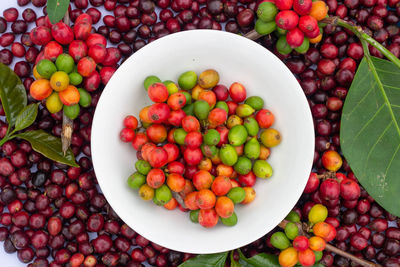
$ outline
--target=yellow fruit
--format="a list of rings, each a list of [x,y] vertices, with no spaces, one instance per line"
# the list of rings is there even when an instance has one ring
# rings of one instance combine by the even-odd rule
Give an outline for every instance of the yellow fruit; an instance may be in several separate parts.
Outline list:
[[[56,113],[62,109],[63,105],[63,104],[60,99],[57,92],[53,92],[46,100],[46,106],[49,112],[52,113]]]
[[[50,82],[51,87],[56,91],[62,91],[66,89],[68,87],[69,83],[69,78],[68,74],[62,71],[57,71],[59,72],[55,72],[51,77]]]
[[[52,92],[53,91],[48,80],[44,79],[40,79],[33,82],[30,87],[30,93],[32,97],[36,100],[42,100],[48,97]]]
[[[43,79],[42,75],[41,77],[40,75],[37,71],[37,66],[35,65],[33,69],[33,75],[36,80]]]
[[[150,185],[144,184],[139,189],[139,195],[143,200],[148,201],[153,199],[154,195],[154,189],[149,186]]]
[[[298,254],[295,248],[291,247],[290,247],[280,252],[278,260],[279,260],[279,264],[283,267],[292,267],[297,264],[298,260]]]

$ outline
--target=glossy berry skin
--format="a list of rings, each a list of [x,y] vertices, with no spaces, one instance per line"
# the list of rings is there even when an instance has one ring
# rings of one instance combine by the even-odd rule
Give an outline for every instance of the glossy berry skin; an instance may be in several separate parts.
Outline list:
[[[323,199],[328,200],[334,200],[339,198],[340,192],[340,186],[338,182],[336,180],[332,179],[328,179],[324,181],[323,181],[320,186],[320,195]]]

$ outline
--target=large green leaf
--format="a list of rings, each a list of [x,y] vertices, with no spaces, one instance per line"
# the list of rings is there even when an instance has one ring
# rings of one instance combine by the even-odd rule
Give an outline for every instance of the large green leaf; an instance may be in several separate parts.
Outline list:
[[[19,114],[16,119],[15,126],[15,131],[19,131],[28,127],[34,122],[37,116],[38,110],[38,105],[40,104],[36,103],[38,104],[31,104],[25,107]]]
[[[240,250],[239,249],[240,258],[239,263],[244,267],[280,267],[279,261],[278,260],[278,256],[269,254],[263,253],[258,254],[250,258],[246,258]]]
[[[179,265],[179,267],[224,267],[228,252],[223,252],[223,253],[199,255],[186,261]]]
[[[69,6],[70,0],[48,0],[47,3],[47,10],[50,21],[53,24],[58,22],[63,18],[67,11]]]
[[[20,138],[26,140],[31,143],[33,149],[39,153],[50,159],[70,166],[79,167],[79,166],[75,161],[74,155],[70,149],[67,151],[65,157],[62,151],[61,139],[47,133],[42,130],[37,130],[33,131],[29,131],[17,134],[12,137]]]
[[[14,125],[17,117],[21,111],[27,104],[27,97],[26,92],[24,86],[18,76],[8,67],[0,62],[0,97],[5,114],[10,127]]]
[[[372,57],[370,59],[364,58],[361,62],[345,101],[342,114],[340,135],[342,151],[351,168],[362,185],[375,200],[388,211],[395,215],[400,216],[400,203],[397,199],[400,191],[400,152],[400,69],[389,61]]]

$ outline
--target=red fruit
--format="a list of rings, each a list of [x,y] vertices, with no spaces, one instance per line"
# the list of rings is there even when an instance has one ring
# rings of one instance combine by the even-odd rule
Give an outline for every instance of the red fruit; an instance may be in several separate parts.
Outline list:
[[[310,11],[312,6],[312,0],[294,0],[293,5],[293,7],[294,11],[300,15],[305,15],[309,14]]]
[[[304,34],[299,28],[295,28],[293,29],[288,31],[288,32],[286,36],[287,43],[293,48],[299,47],[302,44],[304,40]]]
[[[134,130],[127,128],[123,128],[125,129],[121,130],[120,135],[120,140],[124,142],[129,142],[133,141],[134,137],[135,137],[135,133]]]
[[[212,90],[216,96],[217,101],[225,101],[229,96],[228,88],[226,86],[222,85],[216,85]]]
[[[299,21],[299,17],[298,16],[294,11],[290,10],[283,10],[276,15],[275,19],[277,26],[281,28],[281,29],[288,30],[294,29],[297,25]]]
[[[169,96],[168,91],[166,87],[163,83],[153,83],[152,85],[148,87],[148,93],[149,97],[153,102],[158,103],[166,102]]]
[[[219,147],[220,147],[224,144],[227,144],[228,142],[228,137],[229,129],[223,125],[219,126],[215,129],[219,132],[220,136],[220,142],[216,145]]]
[[[88,48],[84,41],[78,40],[73,40],[69,46],[69,53],[73,58],[75,62],[77,62],[84,57],[86,57],[88,52]]]
[[[275,4],[279,10],[288,10],[292,8],[293,4],[293,0],[275,0]]]
[[[237,82],[236,82],[232,84],[229,89],[229,94],[233,101],[237,103],[243,102],[246,98],[247,93],[245,87],[241,84]]]
[[[100,71],[101,82],[105,85],[107,84],[113,75],[116,71],[116,68],[112,67],[103,67]]]
[[[164,145],[163,148],[167,153],[168,157],[167,160],[168,163],[175,161],[177,159],[178,159],[180,151],[179,150],[178,146],[174,144],[168,143]],[[168,170],[169,168],[170,172],[174,172],[176,171],[171,171],[170,166],[169,164]],[[182,173],[179,174],[183,174],[184,169],[183,171],[182,169]]]
[[[307,250],[301,251],[298,254],[298,259],[300,264],[305,267],[309,267],[314,265],[315,263],[315,256],[314,252],[310,249],[305,249]]]
[[[198,165],[202,159],[203,157],[203,155],[200,148],[188,148],[184,150],[184,159],[188,165]]]
[[[185,116],[182,121],[182,126],[185,131],[189,133],[190,132],[196,131],[200,131],[200,124],[197,118],[193,116],[189,115],[187,116]]]
[[[340,155],[336,151],[330,150],[329,151],[325,151],[323,155],[322,156],[322,163],[324,167],[325,168],[330,171],[336,171],[340,169],[343,163],[343,161]]]
[[[339,184],[336,180],[332,179],[329,178],[322,182],[320,186],[320,197],[325,200],[334,200],[339,198],[340,190],[340,186]]]
[[[75,37],[78,40],[86,40],[89,36],[91,33],[92,27],[91,23],[87,22],[79,22],[74,24],[73,30]]]
[[[104,60],[106,56],[107,52],[106,47],[101,44],[97,44],[95,45],[94,45],[89,48],[88,55],[89,57],[93,58],[96,63],[102,63]]]
[[[52,26],[51,33],[54,39],[59,43],[63,45],[66,45],[71,43],[74,39],[74,34],[72,30],[69,26],[62,22],[58,22]]]
[[[44,26],[40,26],[35,28],[30,32],[30,38],[34,44],[40,46],[45,45],[51,41],[53,37],[52,37],[50,28]]]
[[[159,188],[160,187],[164,184],[165,180],[165,176],[164,172],[160,169],[152,169],[147,175],[146,180],[147,184],[151,187],[155,189]]]
[[[84,13],[80,15],[76,18],[75,23],[75,24],[83,22],[85,23],[89,23],[92,24],[92,17],[88,14]]]
[[[177,173],[183,175],[185,170],[185,168],[184,164],[178,161],[172,161],[174,162],[170,162],[167,167],[167,171],[170,173]],[[166,145],[168,145],[167,143]]]
[[[55,61],[59,55],[63,53],[63,49],[61,45],[54,41],[51,41],[45,46],[44,51],[44,57],[52,61]]]
[[[173,110],[179,110],[185,106],[186,102],[186,98],[184,94],[179,92],[169,95],[167,103],[169,107]]]
[[[212,126],[216,126],[224,124],[227,119],[227,112],[224,110],[220,108],[215,108],[209,113],[208,117],[208,121]]]
[[[355,200],[359,198],[361,194],[361,191],[359,185],[354,180],[350,179],[344,179],[340,184],[340,195],[343,199],[348,200]]]
[[[296,250],[301,251],[305,251],[309,246],[309,241],[307,237],[303,236],[297,236],[293,241],[293,246]]]
[[[240,175],[238,176],[238,180],[241,186],[244,187],[250,187],[254,186],[256,182],[256,177],[255,175],[251,170],[248,174],[244,175]]]
[[[199,213],[199,218],[198,216],[199,222],[199,224],[204,227],[209,228],[214,227],[218,222],[219,217],[214,209],[206,209],[208,210],[201,209]]]
[[[85,57],[81,59],[80,59],[77,65],[77,69],[79,74],[80,74],[84,77],[89,77],[95,71],[96,67],[96,62],[90,57]]]
[[[138,121],[136,117],[131,115],[129,115],[125,117],[123,121],[123,125],[127,128],[133,129],[134,130],[136,129],[138,125]]]
[[[141,155],[144,160],[148,161],[148,158],[150,153],[153,149],[157,147],[155,144],[148,142],[150,143],[146,143],[141,147],[140,152],[141,150]]]
[[[229,116],[232,115],[236,114],[236,109],[238,106],[238,104],[232,101],[227,101],[228,109],[229,110],[228,113]]]
[[[62,228],[62,222],[60,218],[58,217],[51,217],[48,221],[47,225],[47,229],[50,235],[55,236],[59,234]]]
[[[107,47],[107,54],[105,59],[102,64],[104,65],[102,66],[109,66],[113,67],[118,63],[121,58],[121,54],[119,49],[113,47],[109,47],[108,49]]]
[[[229,192],[232,187],[232,184],[230,178],[223,176],[219,176],[215,178],[211,186],[212,192],[217,196],[221,196],[225,195]]]
[[[93,73],[88,77],[84,79],[84,87],[87,91],[92,92],[96,90],[100,85],[101,79],[100,80],[100,75],[97,71],[93,71]]]
[[[148,113],[149,117],[153,124],[154,123],[162,123],[166,121],[169,117],[170,113],[170,110],[167,104],[165,103],[157,103],[150,106]]]
[[[185,140],[185,145],[189,148],[197,148],[201,146],[203,139],[202,134],[199,132],[190,132],[186,135]]]
[[[312,172],[310,175],[305,188],[304,191],[304,193],[311,193],[317,190],[319,186],[320,182],[318,177],[317,174]]]
[[[169,116],[168,119],[168,123],[174,126],[179,127],[181,126],[183,118],[187,117],[186,116],[186,113],[181,109],[177,110],[175,110],[171,111]]]
[[[151,141],[157,144],[157,143],[161,143],[165,141],[167,137],[167,131],[164,125],[160,124],[151,124],[146,130],[146,134],[147,136],[150,140]]]
[[[86,40],[86,43],[88,47],[90,47],[96,44],[101,44],[105,47],[107,46],[107,42],[106,38],[102,35],[97,33],[91,33]]]
[[[317,37],[319,34],[318,22],[317,21],[314,17],[307,15],[300,17],[298,25],[299,29],[304,33],[306,37],[313,38]]]
[[[155,148],[149,153],[148,160],[151,166],[155,168],[159,168],[162,167],[168,163],[168,155],[166,151],[162,148],[160,147],[156,147],[158,148]]]
[[[77,267],[81,266],[81,265],[84,261],[85,260],[85,256],[81,253],[77,253],[75,254],[70,258],[69,262],[71,266],[72,267]]]
[[[137,133],[134,138],[132,142],[132,145],[135,150],[139,150],[144,144],[148,142],[148,140],[147,136],[143,133]]]
[[[272,126],[274,122],[274,117],[273,113],[269,110],[265,109],[261,109],[256,115],[255,118],[261,129],[262,128],[268,128]]]

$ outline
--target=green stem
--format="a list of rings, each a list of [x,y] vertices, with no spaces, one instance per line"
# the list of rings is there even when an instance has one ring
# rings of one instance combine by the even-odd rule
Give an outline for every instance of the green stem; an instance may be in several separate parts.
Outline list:
[[[374,47],[379,51],[388,59],[392,62],[399,68],[400,68],[400,60],[388,50],[378,42],[366,33],[363,31],[361,27],[352,25],[352,24],[341,19],[337,17],[330,17],[320,21],[326,23],[343,27],[353,32],[361,41],[365,41],[369,44]],[[368,47],[366,51],[370,51],[368,49]],[[364,50],[365,52],[365,47]]]
[[[1,146],[10,139],[8,133],[4,138],[0,140],[0,146]]]

